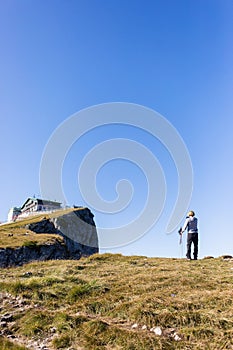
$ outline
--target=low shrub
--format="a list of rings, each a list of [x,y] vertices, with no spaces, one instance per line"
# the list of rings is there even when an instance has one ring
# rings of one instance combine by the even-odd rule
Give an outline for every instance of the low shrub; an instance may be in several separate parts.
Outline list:
[[[37,247],[38,243],[38,241],[32,240],[28,241],[23,242],[22,246],[25,247],[27,247],[32,248]]]

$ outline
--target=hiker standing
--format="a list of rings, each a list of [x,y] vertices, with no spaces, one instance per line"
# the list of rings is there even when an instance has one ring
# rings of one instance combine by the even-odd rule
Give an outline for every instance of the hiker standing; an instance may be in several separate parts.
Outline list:
[[[188,235],[187,233],[187,251],[186,256],[188,260],[191,260],[191,248],[192,242],[194,245],[194,250],[193,257],[194,255],[194,260],[197,260],[198,252],[198,229],[197,225],[198,221],[195,215],[194,211],[190,211],[187,216],[184,224],[181,231],[181,235],[187,228]]]

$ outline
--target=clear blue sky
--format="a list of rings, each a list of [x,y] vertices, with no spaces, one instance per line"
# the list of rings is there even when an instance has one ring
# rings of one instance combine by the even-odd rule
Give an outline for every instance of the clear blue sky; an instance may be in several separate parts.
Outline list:
[[[39,170],[43,150],[53,131],[71,115],[84,108],[97,104],[116,101],[135,103],[154,109],[170,121],[184,139],[192,160],[194,175],[194,186],[190,209],[194,209],[199,219],[200,233],[200,257],[211,255],[233,254],[233,236],[231,224],[233,189],[232,135],[233,123],[233,0],[168,0],[140,1],[134,0],[52,1],[0,0],[0,109],[1,127],[0,150],[1,170],[0,193],[0,220],[5,221],[9,207],[21,205],[28,196],[40,195]],[[113,128],[109,126],[91,132],[71,149],[64,164],[63,184],[69,204],[85,204],[78,189],[77,172],[83,156],[97,143],[116,137],[130,138],[142,143],[152,151],[159,159],[167,180],[168,192],[164,210],[158,223],[142,238],[132,244],[111,250],[113,252],[153,256],[180,256],[177,233],[166,235],[164,231],[177,191],[177,178],[175,168],[161,144],[141,131],[121,126]],[[135,197],[130,210],[110,218],[94,211],[97,224],[123,222],[133,218],[133,212],[138,212],[145,197],[146,188],[141,171],[124,161],[116,160],[114,164],[107,164],[97,178],[97,190],[110,201],[114,195],[114,184],[120,177],[129,178],[135,187]]]

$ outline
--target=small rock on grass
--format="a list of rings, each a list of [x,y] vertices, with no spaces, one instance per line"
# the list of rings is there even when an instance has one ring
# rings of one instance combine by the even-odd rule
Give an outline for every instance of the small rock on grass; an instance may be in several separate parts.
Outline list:
[[[174,340],[176,341],[180,341],[181,339],[181,337],[175,332],[173,335]]]
[[[150,331],[155,333],[157,335],[161,336],[162,335],[162,331],[161,327],[157,326],[159,327],[152,327],[150,330]]]
[[[133,324],[131,328],[134,329],[138,328],[138,324],[136,323],[134,324]]]
[[[229,260],[233,258],[233,256],[229,255],[224,255],[220,257],[224,260]]]

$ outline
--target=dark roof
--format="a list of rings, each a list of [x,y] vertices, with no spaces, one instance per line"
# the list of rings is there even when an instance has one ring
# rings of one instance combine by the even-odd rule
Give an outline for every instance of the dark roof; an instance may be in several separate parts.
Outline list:
[[[24,208],[29,201],[32,201],[39,204],[44,205],[54,205],[59,206],[62,204],[59,202],[49,200],[39,199],[40,198],[29,197],[23,204],[21,207],[21,211]]]
[[[39,205],[40,204],[50,204],[61,205],[61,203],[59,202],[49,200],[37,199]]]

